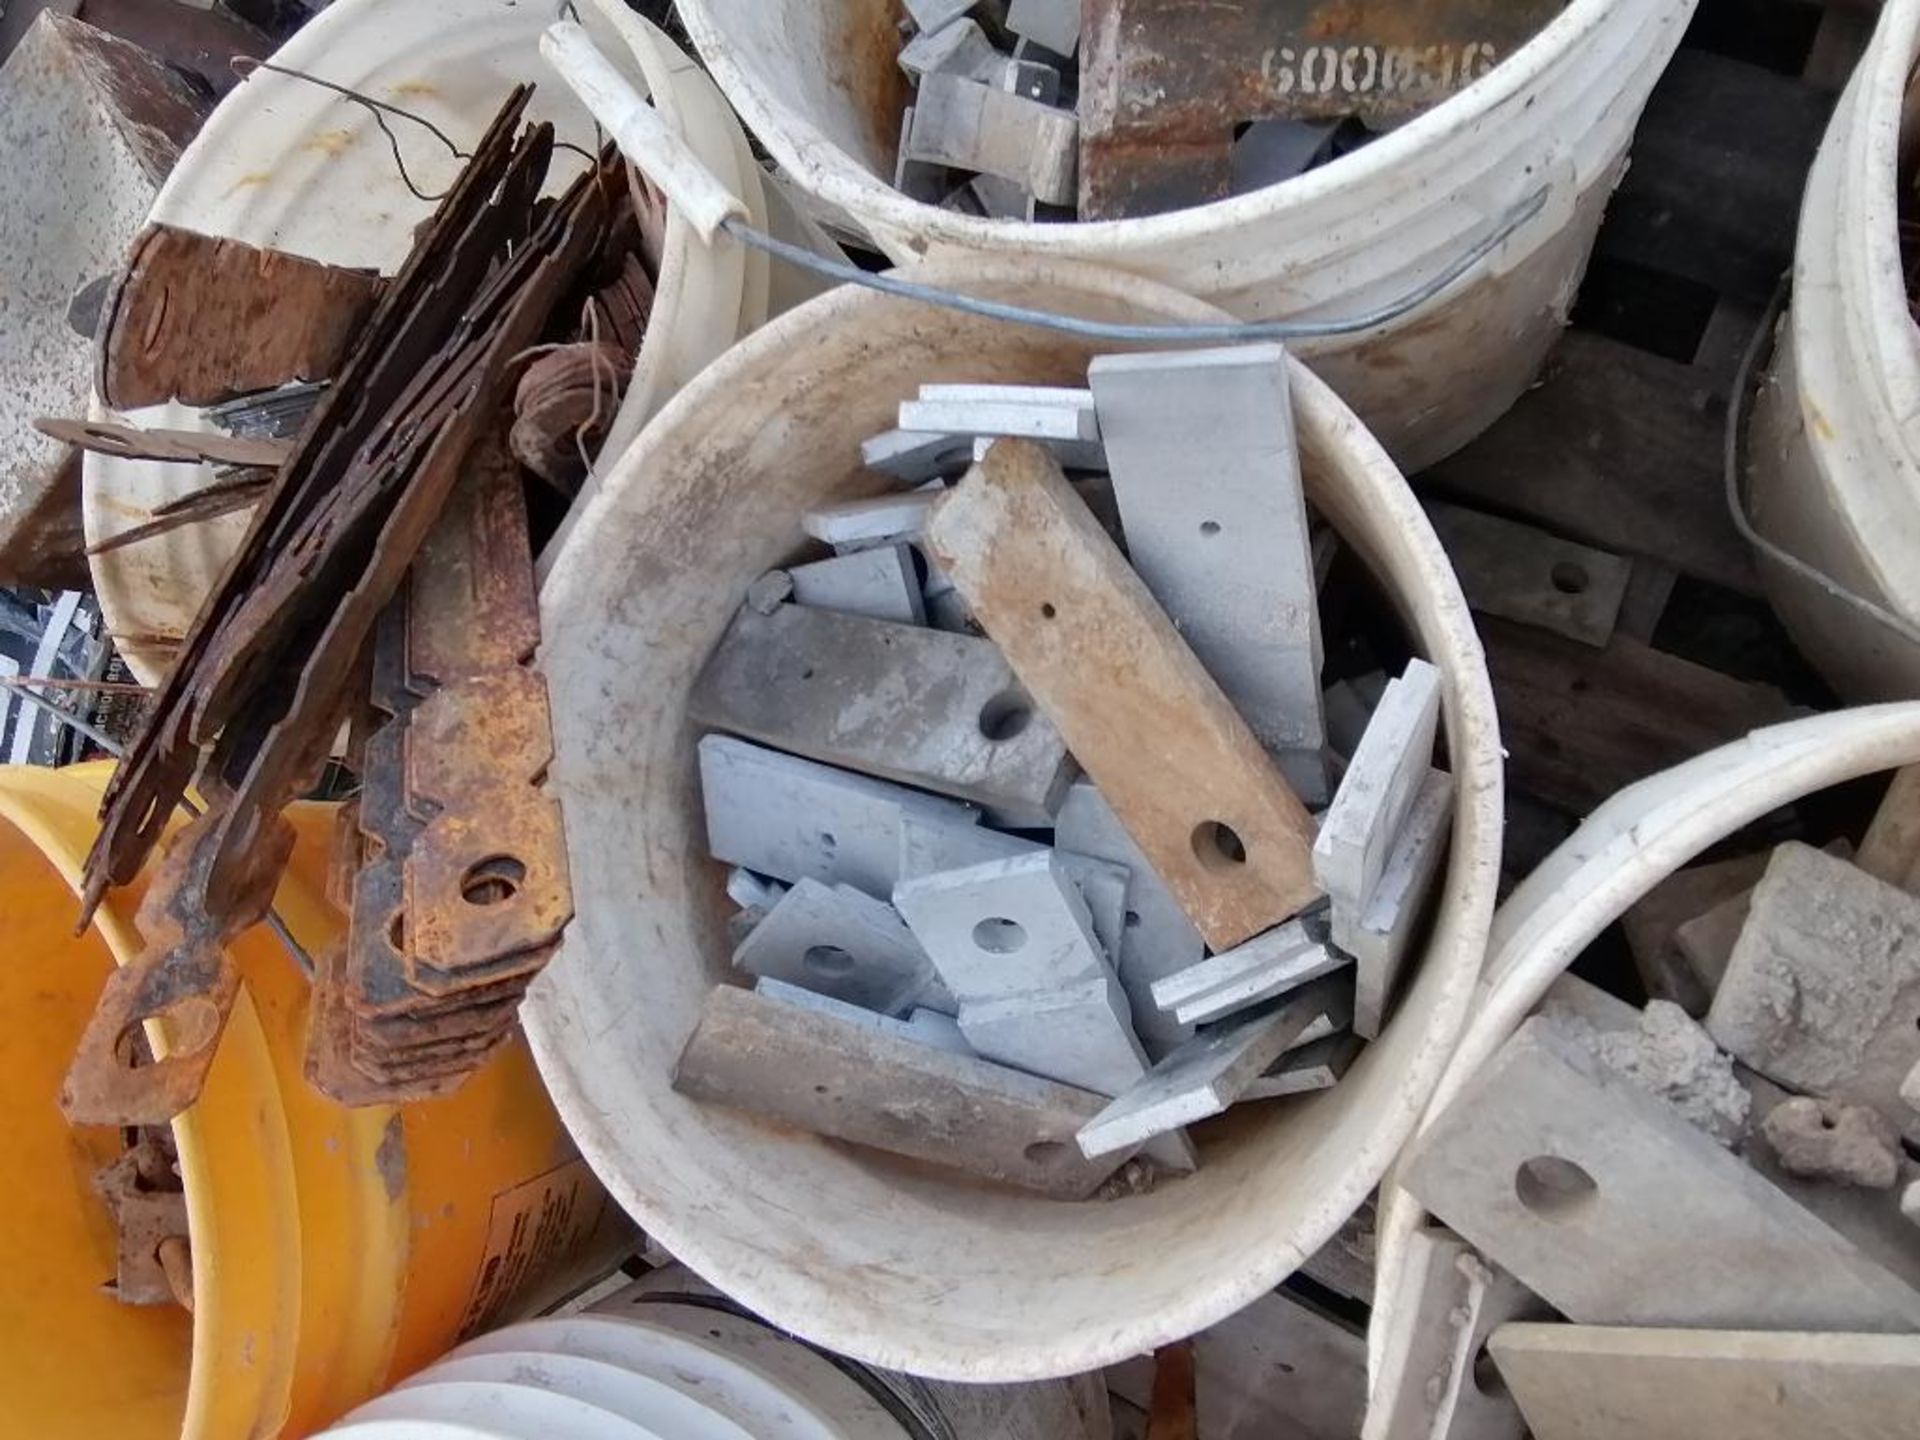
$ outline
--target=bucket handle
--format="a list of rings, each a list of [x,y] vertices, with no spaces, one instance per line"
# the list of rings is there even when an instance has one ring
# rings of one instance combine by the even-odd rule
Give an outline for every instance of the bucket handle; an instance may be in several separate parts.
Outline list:
[[[729,220],[751,221],[746,201],[730,192],[603,54],[580,23],[563,19],[546,28],[539,45],[543,57],[593,116],[611,134],[622,154],[644,170],[647,177],[709,246],[715,242]]]

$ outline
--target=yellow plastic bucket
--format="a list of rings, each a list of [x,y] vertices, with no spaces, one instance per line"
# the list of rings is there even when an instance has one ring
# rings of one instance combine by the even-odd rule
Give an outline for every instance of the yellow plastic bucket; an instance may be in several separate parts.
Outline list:
[[[8,1440],[249,1440],[307,1435],[482,1329],[521,1315],[612,1267],[630,1232],[570,1143],[520,1042],[443,1101],[350,1111],[311,1090],[301,1074],[307,987],[282,944],[258,926],[231,947],[245,980],[200,1101],[172,1123],[188,1205],[194,1308],[123,1306],[101,1287],[115,1274],[116,1234],[91,1178],[123,1149],[117,1129],[68,1127],[57,1107],[58,1087],[106,973],[138,952],[134,918],[146,879],[111,895],[88,932],[74,936],[75,897],[109,766],[0,769],[0,1165],[0,1436]],[[331,808],[307,805],[291,814],[300,837],[276,910],[309,953],[339,936],[345,922],[324,900]]]

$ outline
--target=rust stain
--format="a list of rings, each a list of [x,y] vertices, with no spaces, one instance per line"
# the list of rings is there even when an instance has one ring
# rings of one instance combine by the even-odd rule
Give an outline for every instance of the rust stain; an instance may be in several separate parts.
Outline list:
[[[269,183],[273,178],[272,171],[254,171],[243,175],[236,180],[226,193],[230,196],[244,189]]]
[[[402,82],[393,87],[389,93],[396,98],[405,99],[438,98],[441,93],[437,85],[425,80],[412,80]]]
[[[323,154],[332,157],[337,157],[350,148],[354,141],[352,132],[342,129],[330,129],[316,132],[298,148]]]
[[[882,159],[889,176],[899,139],[902,116],[908,102],[908,87],[897,61],[903,42],[901,26],[905,14],[899,0],[861,0],[845,7],[839,45],[831,57],[834,79],[853,96],[867,126],[870,151]]]
[[[1837,432],[1825,415],[1814,402],[1808,401],[1806,406],[1811,425],[1822,440],[1830,441],[1836,438]]]
[[[381,1142],[376,1151],[375,1164],[390,1203],[398,1203],[404,1198],[407,1187],[407,1165],[403,1123],[399,1114],[389,1117]]]

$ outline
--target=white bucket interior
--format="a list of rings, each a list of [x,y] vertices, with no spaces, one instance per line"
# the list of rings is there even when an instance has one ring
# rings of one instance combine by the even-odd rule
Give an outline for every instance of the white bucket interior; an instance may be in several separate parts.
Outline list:
[[[1459,796],[1438,921],[1396,1016],[1338,1087],[1315,1097],[1243,1107],[1201,1131],[1204,1162],[1197,1175],[1118,1202],[1061,1203],[972,1185],[943,1172],[769,1125],[674,1095],[669,1074],[710,988],[727,977],[722,866],[707,858],[686,692],[755,577],[794,555],[809,506],[882,488],[858,467],[858,440],[892,426],[897,403],[927,381],[1084,383],[1087,343],[843,288],[790,313],[738,347],[677,396],[605,479],[551,573],[541,596],[556,742],[553,782],[564,805],[578,915],[559,955],[532,990],[522,1016],[555,1102],[584,1153],[629,1213],[693,1270],[773,1322],[872,1364],[946,1379],[1023,1380],[1090,1370],[1210,1325],[1274,1286],[1358,1207],[1404,1139],[1463,1025],[1492,910],[1501,842],[1500,758],[1491,692],[1465,602],[1423,513],[1385,453],[1328,388],[1296,364],[1292,389],[1309,496],[1393,597],[1419,650],[1445,674],[1445,730]],[[1218,311],[1149,282],[1060,262],[975,260],[923,267],[917,279],[1108,319],[1219,319]]]
[[[1358,151],[1275,187],[1170,214],[1101,223],[1035,224],[968,216],[906,198],[890,185],[906,87],[896,67],[898,0],[681,0],[688,31],[732,104],[794,182],[858,224],[898,263],[958,251],[1084,259],[1156,278],[1247,318],[1348,316],[1372,310],[1440,274],[1522,202],[1545,191],[1543,208],[1465,277],[1400,321],[1362,335],[1309,342],[1301,348],[1407,469],[1418,469],[1458,447],[1504,411],[1532,378],[1565,317],[1645,100],[1692,14],[1693,0],[1576,0],[1534,38],[1461,93]]]

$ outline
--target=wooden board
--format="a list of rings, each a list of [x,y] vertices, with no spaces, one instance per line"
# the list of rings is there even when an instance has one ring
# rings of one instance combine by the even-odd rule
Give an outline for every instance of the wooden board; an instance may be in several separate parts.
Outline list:
[[[384,284],[378,275],[154,223],[135,238],[126,270],[105,300],[96,384],[110,407],[120,411],[177,399],[191,405],[206,405],[295,381],[329,379],[372,311]]]
[[[1501,1327],[1489,1341],[1493,1357],[1538,1440],[1855,1440],[1908,1440],[1920,1431],[1920,1335],[1860,1335],[1617,1328],[1523,1323]]]
[[[1424,473],[1423,485],[1603,548],[1655,559],[1678,571],[1748,594],[1760,593],[1752,559],[1725,509],[1721,451],[1726,407],[1705,376],[1692,368],[1587,331],[1570,330],[1558,341],[1537,384],[1479,439]]]
[[[1488,617],[1479,622],[1509,755],[1508,773],[1515,786],[1574,814],[1584,814],[1626,785],[1796,713],[1783,695],[1772,687],[1747,683],[1617,635],[1600,651],[1531,628]]]
[[[1213,950],[1225,950],[1286,919],[1318,894],[1310,859],[1314,825],[1261,746],[1043,448],[1027,442],[1000,442],[936,507],[925,530],[929,547],[1035,701],[1046,712],[1121,821]]]

